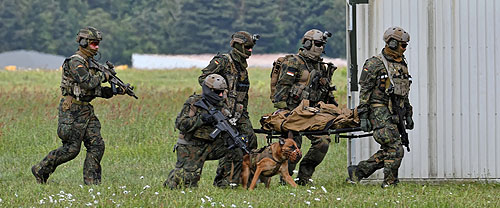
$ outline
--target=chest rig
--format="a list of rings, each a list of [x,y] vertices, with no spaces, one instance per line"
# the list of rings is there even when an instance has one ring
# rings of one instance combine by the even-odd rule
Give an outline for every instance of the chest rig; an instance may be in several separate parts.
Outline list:
[[[88,69],[91,76],[94,76],[97,72],[94,67],[90,66],[88,61],[78,54],[74,54],[68,58],[66,58],[63,64],[62,69],[62,76],[60,88],[63,96],[73,96],[79,101],[81,97],[88,96],[95,96],[96,90],[100,91],[100,86],[91,90],[87,90],[80,87],[78,83],[73,77],[70,72],[70,70],[77,70],[73,69],[69,66],[69,61],[74,58],[78,58],[79,59],[84,60],[84,64],[86,69]],[[79,72],[74,72],[77,73]]]
[[[300,70],[301,72],[297,79],[296,84],[292,87],[291,92],[292,97],[300,98],[297,100],[309,100],[313,102],[317,102],[322,100],[328,92],[323,90],[325,88],[320,80],[324,78],[328,78],[326,71],[320,62],[314,63],[308,63],[302,56],[298,55],[300,60],[301,68]]]
[[[400,98],[405,98],[409,95],[410,86],[412,82],[412,78],[408,70],[406,63],[388,62],[386,58],[381,54],[376,57],[383,62],[385,69],[386,74],[381,75],[379,78],[379,89],[384,90],[385,94],[389,96],[394,95]],[[402,102],[397,104],[402,106]]]
[[[226,72],[225,77],[228,84],[228,94],[227,105],[230,109],[232,117],[229,121],[230,123],[235,124],[246,110],[247,104],[245,101],[247,98],[250,85],[248,74],[248,71],[244,69],[241,65],[233,60],[229,54],[223,54],[229,60],[230,66],[230,70]]]

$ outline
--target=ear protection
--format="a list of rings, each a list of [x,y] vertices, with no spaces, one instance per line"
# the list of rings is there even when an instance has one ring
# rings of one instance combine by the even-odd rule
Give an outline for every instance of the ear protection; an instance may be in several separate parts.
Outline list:
[[[84,38],[82,38],[79,40],[79,44],[82,48],[86,48],[88,45],[88,40]]]
[[[310,50],[312,46],[312,41],[311,40],[307,40],[303,43],[303,47],[308,50]]]
[[[394,39],[391,39],[388,44],[389,48],[393,50],[396,50],[398,47],[398,41]]]

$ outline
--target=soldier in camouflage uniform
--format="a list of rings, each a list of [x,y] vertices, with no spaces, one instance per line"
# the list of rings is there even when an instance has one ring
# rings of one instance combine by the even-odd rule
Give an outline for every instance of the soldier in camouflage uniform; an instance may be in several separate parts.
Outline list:
[[[303,47],[299,49],[298,54],[290,55],[285,56],[285,60],[281,64],[281,71],[276,86],[275,94],[271,97],[275,108],[292,110],[298,106],[302,100],[310,100],[310,105],[314,106],[320,101],[327,103],[336,104],[332,91],[334,87],[330,86],[331,80],[335,67],[330,63],[327,64],[323,62],[321,56],[330,33],[326,31],[324,33],[316,29],[313,29],[306,32],[302,40]],[[306,136],[311,142],[310,149],[300,163],[297,184],[302,185],[309,183],[315,169],[322,161],[327,153],[331,139],[327,136]],[[302,136],[294,136],[294,139],[300,149],[302,142]],[[292,176],[296,165],[289,162],[289,172]]]
[[[63,97],[60,102],[57,134],[62,141],[62,146],[52,151],[40,162],[32,167],[32,172],[38,183],[46,183],[49,176],[55,171],[56,167],[75,158],[79,154],[82,141],[87,150],[83,171],[84,184],[99,184],[101,181],[101,167],[100,162],[103,156],[105,148],[103,139],[100,133],[101,126],[99,121],[94,112],[93,107],[90,103],[95,97],[110,98],[114,95],[110,87],[101,87],[101,83],[106,82],[109,75],[101,73],[93,68],[91,61],[98,51],[99,47],[99,43],[102,39],[101,33],[92,27],[87,27],[79,31],[76,40],[79,44],[79,49],[75,54],[65,60],[63,64],[61,87]],[[120,88],[118,90],[119,94],[124,94],[124,89]]]
[[[383,38],[386,44],[381,54],[368,59],[365,63],[361,74],[360,81],[361,91],[360,89],[358,112],[360,118],[362,130],[368,132],[372,130],[375,141],[381,145],[380,150],[378,151],[367,160],[359,162],[357,166],[348,166],[349,178],[346,180],[351,183],[355,183],[364,178],[368,177],[378,169],[384,168],[384,180],[381,187],[395,186],[398,182],[398,170],[404,155],[401,138],[397,126],[398,122],[404,122],[407,129],[413,129],[414,125],[412,118],[413,111],[408,98],[410,88],[411,80],[406,62],[403,54],[405,51],[410,38],[409,34],[401,28],[397,27],[391,27],[385,31]],[[393,107],[397,105],[405,110],[404,115],[405,119],[400,121]]]
[[[200,85],[209,74],[215,73],[224,77],[228,83],[228,93],[227,104],[231,112],[230,119],[230,123],[235,126],[240,133],[247,136],[249,149],[257,149],[257,138],[255,134],[247,111],[248,103],[248,93],[250,85],[247,68],[247,60],[251,55],[252,49],[259,37],[257,34],[253,35],[245,31],[239,31],[232,35],[230,45],[233,49],[227,54],[218,54],[211,60],[209,65],[202,70],[202,74],[199,78]],[[214,185],[221,186],[225,186],[223,179],[231,172],[231,163],[241,163],[242,159],[242,153],[237,155],[229,154],[220,161],[216,177],[214,181]]]
[[[233,149],[229,150],[221,134],[212,140],[210,133],[215,130],[216,121],[208,111],[194,105],[199,101],[204,102],[213,106],[225,114],[230,114],[224,102],[223,92],[228,88],[225,79],[221,76],[217,74],[211,74],[206,77],[202,85],[202,95],[191,95],[185,103],[175,122],[176,128],[180,130],[180,134],[177,143],[174,148],[177,153],[177,161],[174,169],[169,174],[168,179],[164,182],[164,186],[168,186],[170,189],[185,187],[196,187],[202,173],[203,165],[206,160],[218,160],[233,151],[242,151],[239,149]],[[222,184],[239,183],[239,178],[235,177],[231,178],[230,174],[221,180],[225,182]],[[241,175],[241,162],[240,160],[239,171],[235,170],[233,174]]]

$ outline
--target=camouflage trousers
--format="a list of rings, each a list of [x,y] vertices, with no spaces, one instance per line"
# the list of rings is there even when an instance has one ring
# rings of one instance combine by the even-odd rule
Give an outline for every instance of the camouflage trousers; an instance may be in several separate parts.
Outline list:
[[[400,135],[398,131],[393,117],[386,106],[382,107],[372,108],[369,119],[374,128],[373,133],[374,140],[381,145],[380,150],[378,151],[367,160],[359,162],[355,175],[360,179],[368,177],[380,168],[384,168],[383,172],[384,174],[384,182],[387,184],[396,184],[398,181],[398,170],[404,155],[404,150],[401,143]]]
[[[214,186],[224,187],[228,185],[225,179],[229,177],[231,172],[235,173],[230,177],[232,182],[230,183],[239,184],[240,180],[241,166],[243,159],[243,151],[240,149],[235,149],[232,151],[220,160],[219,159],[219,164],[216,172],[216,176],[214,180]],[[248,150],[256,149],[258,147],[257,138],[250,120],[248,116],[244,114],[238,121],[236,126],[238,131],[241,134],[247,136],[248,140],[247,147],[248,145]]]
[[[170,171],[167,179],[164,183],[164,186],[167,186],[172,189],[186,187],[197,187],[200,179],[205,161],[210,160],[217,160],[221,158],[235,150],[229,150],[222,139],[218,139],[211,143],[200,141],[191,141],[190,144],[176,144],[177,161],[174,169]],[[223,174],[224,178],[221,179],[221,184],[229,185],[231,183],[237,183],[231,173]],[[238,178],[241,173],[241,166],[242,160],[237,164],[233,164],[234,168],[233,174],[238,174]]]
[[[58,166],[75,158],[80,152],[82,141],[87,150],[86,158],[85,158],[83,170],[83,178],[85,184],[99,184],[101,181],[101,167],[100,162],[103,156],[105,148],[104,142],[100,133],[101,125],[94,113],[93,106],[89,104],[87,105],[79,105],[74,103],[71,105],[69,110],[63,111],[62,108],[63,98],[59,106],[59,116],[57,133],[62,142],[62,146],[48,153],[48,154],[42,161],[35,165],[33,169],[37,174],[41,176],[46,180],[55,170]]]
[[[311,146],[307,153],[302,159],[300,163],[299,170],[297,178],[300,179],[296,182],[300,185],[304,185],[308,183],[312,176],[314,172],[316,167],[322,162],[326,155],[328,151],[331,140],[329,136],[314,136],[308,135],[307,137],[311,142]],[[302,136],[294,136],[294,140],[299,148],[301,148],[302,142]],[[292,177],[296,164],[288,162],[288,167],[289,173]]]

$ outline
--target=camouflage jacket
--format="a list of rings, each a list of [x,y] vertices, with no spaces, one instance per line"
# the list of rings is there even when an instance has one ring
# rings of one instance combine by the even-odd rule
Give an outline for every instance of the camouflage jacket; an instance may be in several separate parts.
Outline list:
[[[374,57],[367,59],[362,70],[359,83],[361,87],[360,91],[358,111],[360,118],[367,118],[372,104],[383,104],[388,106],[392,112],[391,106],[396,104],[407,109],[405,115],[411,117],[413,113],[412,106],[410,105],[408,95],[400,97],[399,98],[400,103],[392,103],[390,94],[385,92],[391,83],[383,62],[379,57],[375,56]],[[411,80],[411,76],[409,74],[406,61],[397,62],[390,57],[384,55],[388,62],[389,69],[392,72],[393,76],[397,76],[404,77]]]
[[[76,54],[70,57],[66,58],[63,64],[62,69],[62,78],[60,87],[63,95],[64,96],[70,95],[82,101],[90,101],[96,97],[102,97],[101,87],[101,83],[105,80],[104,76],[99,72],[90,66],[90,62],[83,57],[87,57],[78,51]]]
[[[231,113],[231,117],[239,117],[234,114],[244,115],[248,114],[247,110],[248,102],[248,94],[250,83],[247,69],[243,66],[247,63],[242,64],[238,59],[236,54],[232,52],[228,54],[218,54],[211,60],[209,65],[202,70],[202,74],[198,80],[201,85],[206,77],[211,74],[218,74],[222,76],[226,79],[228,86],[228,94],[227,105]]]
[[[287,109],[291,110],[297,107],[303,99],[310,100],[312,105],[320,101],[327,102],[329,98],[333,98],[333,94],[330,90],[330,85],[333,74],[333,70],[326,67],[323,63],[311,60],[302,55],[301,56],[301,51],[296,55],[287,55],[282,64],[281,70],[276,87],[276,91],[273,97],[273,103],[286,102]]]
[[[193,94],[188,98],[184,104],[182,109],[178,115],[175,122],[175,126],[180,132],[179,139],[189,143],[213,141],[214,139],[210,138],[210,133],[215,130],[214,125],[209,124],[205,124],[202,120],[202,114],[209,112],[205,109],[194,106],[196,102],[202,99],[202,95]],[[223,111],[224,104],[215,107],[219,110]]]

